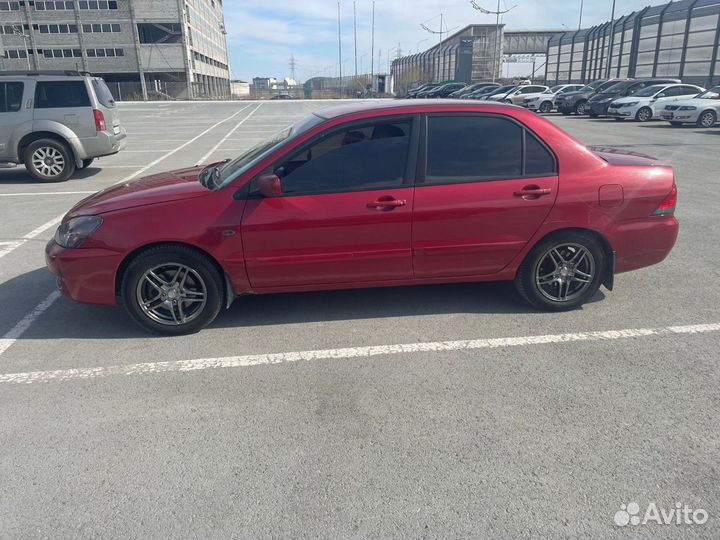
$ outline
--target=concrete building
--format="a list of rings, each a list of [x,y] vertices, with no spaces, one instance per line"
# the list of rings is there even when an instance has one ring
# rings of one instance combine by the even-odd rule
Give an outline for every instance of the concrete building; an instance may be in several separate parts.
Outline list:
[[[0,1],[0,59],[4,70],[81,70],[102,76],[119,99],[150,98],[196,99],[226,97],[230,96],[230,77],[222,0],[30,0],[24,1]]]
[[[558,34],[549,42],[546,75],[547,85],[574,82],[586,82],[607,77],[677,77],[688,83],[708,87],[720,83],[720,0],[683,0],[646,8],[592,28]]]
[[[555,30],[506,31],[504,25],[490,25],[470,25],[461,30],[424,52],[396,59],[391,66],[395,92],[403,95],[410,89],[428,82],[457,81],[470,83],[494,80],[500,76],[503,55],[546,55],[547,45]]]

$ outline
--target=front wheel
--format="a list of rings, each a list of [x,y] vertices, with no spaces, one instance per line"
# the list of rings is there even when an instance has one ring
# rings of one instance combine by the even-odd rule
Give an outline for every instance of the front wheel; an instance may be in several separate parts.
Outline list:
[[[545,101],[540,106],[539,111],[542,113],[547,113],[551,112],[552,108],[552,103]]]
[[[585,101],[583,101],[576,104],[575,108],[575,112],[576,114],[581,116],[586,114],[587,110],[587,105]]]
[[[153,333],[165,335],[182,335],[196,333],[213,322],[221,310],[223,298],[223,283],[219,272],[205,256],[188,247],[180,246],[161,246],[144,251],[130,263],[123,277],[121,292],[123,306],[132,319],[143,328]]]
[[[717,120],[717,117],[714,111],[704,111],[699,117],[697,121],[697,127],[708,128],[713,127]]]
[[[605,252],[599,241],[587,233],[577,232],[567,232],[554,235],[543,241],[532,250],[518,271],[515,282],[518,292],[536,309],[551,311],[568,311],[578,308],[593,297],[601,285],[605,267]]]
[[[36,180],[46,183],[62,182],[68,180],[76,170],[75,160],[69,148],[62,142],[52,139],[40,139],[29,144],[23,153],[23,160],[29,174]]]
[[[653,110],[648,107],[641,107],[636,114],[636,120],[640,122],[646,122],[650,121],[653,117]]]

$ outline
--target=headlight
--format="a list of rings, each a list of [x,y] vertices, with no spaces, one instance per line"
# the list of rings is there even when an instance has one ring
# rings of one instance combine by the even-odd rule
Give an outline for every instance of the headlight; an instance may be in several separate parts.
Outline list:
[[[684,111],[692,111],[697,110],[697,107],[693,106],[681,106],[679,110]]]
[[[604,98],[606,99],[598,100],[598,103],[606,103],[612,101],[613,98]]]
[[[74,218],[62,223],[56,233],[55,240],[59,246],[66,248],[78,248],[95,232],[99,229],[103,222],[103,218],[99,216],[83,216]]]
[[[535,97],[536,98],[529,98],[525,100],[526,102],[531,103],[529,102],[534,102],[538,101],[539,98]]]
[[[638,105],[639,102],[637,101],[635,102],[628,102],[623,104],[624,107],[632,107]]]

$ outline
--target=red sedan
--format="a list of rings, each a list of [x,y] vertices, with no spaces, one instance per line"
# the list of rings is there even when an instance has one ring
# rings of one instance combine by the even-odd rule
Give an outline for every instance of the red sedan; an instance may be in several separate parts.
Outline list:
[[[517,107],[476,102],[396,101],[336,107],[311,115],[232,161],[156,175],[107,189],[81,202],[68,213],[46,250],[47,262],[63,294],[79,302],[112,305],[120,302],[135,321],[150,331],[166,334],[194,333],[212,322],[237,296],[280,292],[444,283],[514,280],[520,294],[536,308],[557,311],[575,309],[591,298],[602,285],[612,290],[614,275],[664,261],[676,242],[679,226],[674,214],[677,192],[673,170],[646,156],[584,146],[541,116]]]

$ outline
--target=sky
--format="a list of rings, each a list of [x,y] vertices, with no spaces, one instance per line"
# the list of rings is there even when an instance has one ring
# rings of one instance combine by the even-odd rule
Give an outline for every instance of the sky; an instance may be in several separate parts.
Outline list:
[[[282,78],[291,76],[290,59],[292,54],[297,62],[296,77],[300,82],[315,76],[337,76],[339,69],[337,0],[226,0],[224,4],[232,77],[248,81],[257,76]],[[495,24],[495,16],[483,14],[472,7],[469,0],[375,0],[375,72],[388,70],[388,51],[392,60],[399,45],[404,55],[427,49],[439,41],[439,35],[433,35],[422,29],[422,24],[436,31],[440,29],[440,13],[445,21],[442,28],[452,33],[470,24]],[[514,8],[503,17],[507,28],[513,30],[578,28],[581,0],[500,0],[501,9]],[[372,0],[356,0],[358,72],[370,72],[372,21]],[[345,74],[355,74],[353,19],[353,0],[341,0],[342,55]],[[584,0],[583,28],[611,20],[612,0]],[[664,0],[621,0],[617,3],[616,18],[649,5],[661,4]],[[489,10],[497,10],[496,0],[476,0],[477,4]],[[527,67],[514,65],[510,74],[517,75],[516,70],[525,71]]]

